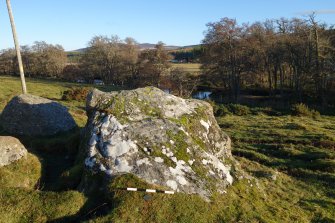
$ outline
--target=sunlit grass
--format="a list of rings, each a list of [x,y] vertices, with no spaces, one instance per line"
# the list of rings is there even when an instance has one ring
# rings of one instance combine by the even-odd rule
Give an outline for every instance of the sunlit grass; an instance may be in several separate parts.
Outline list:
[[[195,74],[200,72],[200,68],[201,64],[195,63],[173,63],[171,64],[173,68],[179,68],[185,70],[186,72],[195,73]]]
[[[235,179],[234,185],[227,189],[227,194],[214,194],[209,203],[197,196],[178,193],[174,195],[152,194],[148,197],[144,192],[127,192],[116,189],[131,186],[152,187],[135,177],[127,175],[116,179],[103,194],[100,190],[87,197],[76,190],[83,171],[81,164],[75,159],[79,141],[79,131],[51,138],[23,139],[23,141],[40,161],[40,165],[36,159],[30,166],[35,171],[42,167],[42,178],[34,187],[29,182],[29,188],[15,188],[16,180],[23,179],[28,163],[23,161],[2,170],[9,176],[14,176],[17,169],[16,178],[11,178],[10,187],[0,185],[0,222],[45,222],[49,221],[74,222],[82,221],[93,222],[331,222],[335,222],[335,116],[322,116],[316,119],[309,117],[298,117],[290,115],[270,116],[261,112],[255,113],[251,112],[245,115],[226,115],[217,118],[219,126],[232,137],[232,152],[247,175],[244,179]],[[61,101],[62,92],[78,85],[73,83],[27,79],[27,84],[30,93],[56,100],[69,108],[71,113],[80,127],[84,126],[87,120],[83,101]],[[11,97],[20,93],[20,83],[18,78],[8,77],[0,77],[0,112]],[[5,133],[0,128],[0,135]],[[32,175],[35,182],[37,177]]]
[[[85,126],[86,122],[85,101],[69,101],[61,100],[64,91],[68,90],[74,87],[94,87],[104,91],[120,90],[122,88],[115,86],[98,86],[87,84],[81,84],[66,82],[62,82],[54,80],[34,79],[30,78],[26,78],[28,93],[53,100],[54,100],[64,105],[69,108],[69,112],[71,113],[77,123],[80,127]],[[0,112],[1,112],[10,99],[15,96],[21,94],[21,88],[20,79],[17,77],[4,76],[0,76]]]

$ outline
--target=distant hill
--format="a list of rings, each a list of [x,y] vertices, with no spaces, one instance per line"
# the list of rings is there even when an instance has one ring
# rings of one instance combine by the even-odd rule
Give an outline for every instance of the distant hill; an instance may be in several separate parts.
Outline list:
[[[180,47],[179,49],[187,48],[191,48],[198,47],[202,46],[204,44],[196,44],[194,45],[188,45]]]
[[[165,49],[168,50],[173,50],[186,49],[195,47],[200,45],[195,45],[181,46],[165,45]],[[146,43],[141,43],[137,45],[139,46],[140,50],[153,49],[155,49],[154,48],[156,44]],[[81,49],[71,50],[73,51],[68,51],[68,53],[83,53],[89,48],[79,48]]]
[[[69,51],[67,52],[70,53],[83,53],[89,48],[80,48],[80,49]]]
[[[141,50],[150,49],[154,49],[156,44],[144,43],[140,43],[142,44],[138,44],[138,45]],[[177,46],[165,45],[165,49],[168,50],[172,50],[181,48],[179,47],[181,46]]]

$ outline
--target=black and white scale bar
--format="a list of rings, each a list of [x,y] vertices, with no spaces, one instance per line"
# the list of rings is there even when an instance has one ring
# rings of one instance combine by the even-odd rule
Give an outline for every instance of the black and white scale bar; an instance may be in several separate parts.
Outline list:
[[[149,189],[133,188],[127,188],[127,191],[137,191],[141,192],[154,193],[160,193],[169,194],[173,194],[176,192],[172,191],[167,191],[161,190]]]

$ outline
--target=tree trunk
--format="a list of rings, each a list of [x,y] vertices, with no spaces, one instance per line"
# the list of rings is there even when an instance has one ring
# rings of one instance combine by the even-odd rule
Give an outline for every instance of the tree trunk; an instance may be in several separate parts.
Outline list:
[[[278,65],[276,64],[275,63],[273,76],[274,78],[274,89],[276,93],[278,86],[277,87],[277,82],[278,76],[277,78],[278,73],[277,75],[278,71]]]
[[[283,87],[284,77],[284,73],[283,73],[284,71],[283,66],[281,66],[279,67],[280,77],[280,95],[282,100],[283,98]]]
[[[20,47],[17,36],[15,23],[14,21],[10,0],[6,0],[7,6],[8,11],[10,19],[12,31],[17,56],[19,68],[21,80],[22,90],[23,94],[26,94],[27,92],[23,67],[21,54],[20,49]]]
[[[269,95],[272,96],[272,80],[271,73],[271,69],[269,64],[267,64],[268,79],[269,89]]]

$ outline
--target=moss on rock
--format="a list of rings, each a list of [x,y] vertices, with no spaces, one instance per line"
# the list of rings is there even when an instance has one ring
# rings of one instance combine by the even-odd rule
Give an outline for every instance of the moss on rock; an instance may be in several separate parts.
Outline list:
[[[85,130],[85,140],[80,153],[85,155],[85,165],[89,171],[103,173],[109,178],[128,173],[134,174],[149,184],[157,184],[174,190],[192,194],[196,193],[206,198],[218,188],[220,192],[234,181],[230,173],[230,166],[226,165],[226,160],[233,160],[230,150],[230,139],[226,134],[222,133],[214,118],[211,106],[205,102],[197,100],[188,100],[179,98],[152,87],[147,87],[129,91],[105,93],[95,90],[88,96],[87,109],[89,120]],[[232,166],[235,161],[229,162]]]

